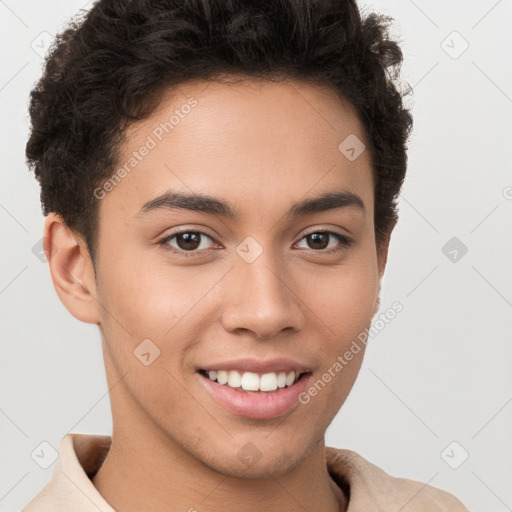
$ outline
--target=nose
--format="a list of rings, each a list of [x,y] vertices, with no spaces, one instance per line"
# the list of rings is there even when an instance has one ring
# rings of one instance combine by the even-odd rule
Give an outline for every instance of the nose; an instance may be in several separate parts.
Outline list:
[[[240,258],[235,261],[234,271],[230,272],[229,281],[225,283],[226,289],[225,299],[221,321],[227,331],[235,333],[249,333],[259,339],[274,339],[283,331],[299,331],[303,328],[305,306],[301,298],[301,292],[282,266],[277,265],[269,251],[265,250],[255,261],[249,263]]]

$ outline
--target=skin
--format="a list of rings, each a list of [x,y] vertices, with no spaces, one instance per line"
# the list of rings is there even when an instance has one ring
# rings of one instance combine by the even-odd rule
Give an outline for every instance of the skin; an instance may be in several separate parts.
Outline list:
[[[310,364],[314,383],[370,323],[378,308],[380,279],[385,269],[389,237],[378,251],[374,237],[372,172],[368,150],[351,162],[337,148],[350,133],[365,141],[365,135],[353,108],[330,89],[296,81],[277,83],[249,79],[243,83],[191,82],[166,93],[159,108],[150,118],[129,128],[120,165],[145,142],[154,129],[192,96],[199,104],[116,186],[99,203],[99,238],[96,256],[96,275],[83,239],[53,213],[45,222],[46,251],[56,292],[69,311],[79,320],[99,325],[113,416],[112,447],[92,483],[118,512],[133,512],[149,508],[153,511],[181,511],[346,510],[348,499],[327,474],[323,435],[352,388],[362,362],[362,351],[307,405],[298,404],[277,419],[245,419],[223,408],[202,386],[196,369],[210,363],[245,357],[265,360],[286,356]],[[234,220],[197,211],[161,209],[137,215],[144,204],[167,190],[207,194],[231,203],[239,215]],[[340,208],[289,219],[284,215],[293,203],[339,188],[360,195],[366,210]],[[162,245],[158,242],[176,231],[205,231],[197,257],[182,256],[188,246],[176,238]],[[329,254],[306,235],[327,229],[353,239],[352,245],[344,248],[333,235],[324,243],[342,250]],[[249,264],[235,250],[248,235],[256,239],[264,252]],[[136,347],[147,338],[160,349],[160,355],[147,367],[133,354]],[[254,464],[242,464],[236,453],[249,442],[256,446],[262,456]]]

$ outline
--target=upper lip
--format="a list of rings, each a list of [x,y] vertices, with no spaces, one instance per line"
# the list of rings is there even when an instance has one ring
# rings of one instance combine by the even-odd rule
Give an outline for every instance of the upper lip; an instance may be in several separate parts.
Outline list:
[[[234,360],[224,361],[213,363],[201,367],[197,369],[208,371],[221,370],[239,370],[245,372],[250,372],[263,374],[273,372],[287,372],[294,371],[297,373],[311,372],[309,365],[286,358],[279,358],[266,360],[262,360],[245,358]]]

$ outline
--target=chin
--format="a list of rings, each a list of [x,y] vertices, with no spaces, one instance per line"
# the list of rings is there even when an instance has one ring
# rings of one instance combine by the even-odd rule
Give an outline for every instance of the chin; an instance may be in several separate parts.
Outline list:
[[[307,454],[297,452],[290,454],[289,449],[280,453],[273,452],[263,453],[254,457],[252,461],[248,460],[244,462],[237,457],[239,456],[216,458],[212,461],[203,461],[210,469],[226,477],[246,479],[261,479],[276,478],[288,473],[294,469],[300,464]]]
[[[309,439],[298,429],[300,437],[296,435],[295,439],[290,435],[284,435],[284,431],[279,433],[278,428],[263,435],[244,435],[239,438],[231,438],[226,445],[218,444],[211,450],[205,451],[204,446],[196,445],[193,455],[204,465],[215,472],[227,477],[247,479],[265,479],[279,477],[291,472],[301,464],[312,452],[317,445],[323,441],[323,435],[310,433]],[[214,444],[213,440],[210,446]]]

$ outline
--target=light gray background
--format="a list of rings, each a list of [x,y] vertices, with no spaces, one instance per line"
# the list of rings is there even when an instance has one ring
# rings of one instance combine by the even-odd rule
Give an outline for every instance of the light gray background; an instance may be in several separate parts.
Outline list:
[[[414,87],[414,96],[408,99],[416,122],[410,144],[408,177],[400,199],[401,218],[393,236],[383,288],[381,311],[398,299],[405,309],[371,341],[356,386],[327,433],[327,444],[353,449],[391,474],[428,482],[456,494],[472,511],[512,511],[512,388],[511,384],[512,230],[511,116],[512,112],[512,0],[380,1],[359,4],[390,15],[395,19],[394,34],[401,38],[405,55],[402,77]],[[42,71],[42,55],[49,41],[78,9],[91,7],[82,0],[27,1],[0,0],[1,40],[0,94],[1,109],[0,284],[1,320],[1,408],[0,413],[2,476],[0,492],[0,511],[15,511],[27,503],[49,480],[54,464],[43,470],[30,455],[44,440],[57,449],[61,439],[68,431],[111,434],[111,414],[97,327],[80,323],[65,310],[53,289],[47,264],[36,258],[31,249],[41,239],[43,220],[39,203],[39,187],[25,165],[24,151],[28,132],[28,94]],[[454,236],[469,249],[454,262],[441,249]],[[450,467],[459,464],[467,450],[469,457],[457,470]]]

